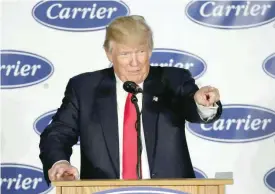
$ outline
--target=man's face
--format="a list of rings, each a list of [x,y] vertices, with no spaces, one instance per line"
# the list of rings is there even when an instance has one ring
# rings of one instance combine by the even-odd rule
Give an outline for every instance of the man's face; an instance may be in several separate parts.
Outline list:
[[[114,70],[117,75],[123,82],[128,81],[132,81],[138,84],[144,81],[146,78],[149,72],[150,65],[148,64],[150,63],[151,51],[148,47],[148,44],[140,45],[128,45],[120,44],[113,42],[111,44],[111,51],[106,51],[107,56],[110,62],[113,64]]]

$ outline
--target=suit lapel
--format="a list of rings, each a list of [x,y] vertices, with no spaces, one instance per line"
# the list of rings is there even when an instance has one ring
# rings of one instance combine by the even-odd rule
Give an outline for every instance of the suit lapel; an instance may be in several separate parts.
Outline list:
[[[160,106],[161,97],[164,89],[162,84],[161,81],[161,73],[159,69],[160,68],[152,68],[151,66],[149,74],[147,78],[144,82],[144,86],[143,90],[144,90],[143,96],[142,115],[143,124],[146,146],[147,153],[150,170],[152,170],[154,162],[153,161],[155,157],[155,153],[157,134],[157,124]]]
[[[114,73],[112,68],[104,72],[104,76],[101,82],[98,87],[97,93],[97,97],[95,102],[103,132],[104,137],[105,141],[117,178],[119,178],[119,150],[118,127],[117,102],[116,93],[116,82]],[[144,133],[145,137],[148,160],[150,168],[152,171],[154,162],[157,134],[157,122],[160,109],[161,105],[160,105],[164,88],[164,87],[161,81],[161,68],[154,68],[150,67],[150,71],[148,76],[144,82],[143,93],[142,117]]]
[[[116,88],[116,83],[115,76],[113,72],[113,71],[112,67],[111,69],[107,70],[98,88],[97,95],[96,104],[97,110],[99,114],[100,121],[102,128],[107,148],[110,155],[111,161],[116,174],[116,177],[119,178],[119,150],[118,127],[118,120],[117,111]]]

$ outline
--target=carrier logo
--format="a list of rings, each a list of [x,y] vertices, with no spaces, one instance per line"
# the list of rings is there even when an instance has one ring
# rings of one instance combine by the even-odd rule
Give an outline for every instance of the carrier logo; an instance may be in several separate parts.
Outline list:
[[[112,20],[118,17],[123,16],[129,15],[130,11],[127,5],[121,1],[104,0],[100,1],[85,0],[81,1],[75,0],[67,0],[61,1],[51,0],[49,1],[41,1],[35,5],[32,11],[32,15],[37,22],[48,27],[60,30],[69,31],[91,31],[104,29]]]
[[[190,132],[197,136],[208,140],[220,142],[237,143],[249,142],[254,141],[261,140],[273,136],[275,133],[275,111],[271,110],[261,107],[256,106],[232,104],[233,105],[224,105],[223,112],[220,119],[211,124],[201,124],[187,123],[187,127]]]
[[[12,50],[0,50],[1,56],[1,88],[6,89],[10,89],[14,88],[25,87],[37,84],[46,80],[53,74],[54,70],[52,63],[43,57],[32,53],[22,51]]]
[[[197,168],[194,168],[195,176],[195,177],[199,179],[206,178],[207,178],[207,175],[201,170]]]
[[[45,182],[43,177],[44,177],[42,169],[33,166],[21,164],[6,163],[2,163],[1,166],[1,177],[0,182],[1,188],[1,192],[7,194],[19,193],[22,194],[36,194],[38,193],[43,194],[47,193],[54,188],[52,186],[48,187],[47,183]]]
[[[161,49],[154,49],[150,60],[150,65],[153,66],[170,67],[174,67],[181,68],[189,70],[192,75],[193,78],[196,79],[203,75],[206,70],[207,66],[204,60],[197,56],[193,54],[184,51],[171,49],[163,49],[159,48]]]
[[[52,118],[55,114],[58,111],[54,110],[51,110],[53,111],[50,111],[38,117],[35,121],[33,125],[33,127],[35,131],[38,135],[40,135],[48,125],[52,122]]]
[[[266,173],[266,175],[264,177],[264,181],[266,186],[271,190],[275,192],[275,168],[272,169]]]
[[[134,194],[147,194],[151,193],[158,194],[188,194],[188,193],[176,190],[168,189],[164,188],[160,188],[140,186],[141,187],[133,187],[121,188],[106,190],[97,192],[94,194]]]
[[[275,78],[275,53],[271,55],[263,62],[263,69],[265,73],[273,78]]]
[[[190,2],[186,7],[185,12],[189,19],[196,23],[209,27],[225,29],[233,29],[250,28],[260,26],[271,22],[275,20],[275,1],[234,1],[216,0],[210,1],[200,0],[196,0]]]
[[[47,112],[38,117],[35,121],[33,125],[34,131],[39,135],[43,132],[46,127],[52,122],[52,118],[55,114],[57,111],[58,110],[54,110]],[[81,143],[79,142],[79,140],[77,144]]]

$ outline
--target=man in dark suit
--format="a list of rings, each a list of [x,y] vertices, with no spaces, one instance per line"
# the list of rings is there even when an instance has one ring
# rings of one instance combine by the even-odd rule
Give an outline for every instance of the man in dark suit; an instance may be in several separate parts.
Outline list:
[[[153,47],[152,31],[141,16],[128,16],[118,18],[107,27],[104,47],[107,57],[114,66],[102,70],[78,75],[70,79],[66,88],[62,104],[54,116],[52,121],[41,134],[40,149],[40,156],[46,178],[49,182],[55,180],[73,180],[79,178],[78,170],[70,164],[70,157],[72,153],[72,146],[77,143],[80,136],[81,162],[80,179],[137,179],[136,167],[137,163],[137,132],[135,126],[137,118],[134,106],[130,101],[132,94],[125,91],[122,84],[126,81],[134,81],[144,92],[136,94],[141,112],[140,126],[142,151],[141,158],[141,178],[145,179],[154,178],[195,178],[185,136],[185,121],[200,123],[212,123],[220,117],[222,110],[218,89],[209,86],[198,88],[189,71],[178,68],[172,68],[150,67],[149,63]]]

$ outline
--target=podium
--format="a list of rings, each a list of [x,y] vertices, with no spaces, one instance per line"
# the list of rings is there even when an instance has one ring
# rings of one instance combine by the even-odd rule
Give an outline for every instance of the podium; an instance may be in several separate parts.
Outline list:
[[[131,194],[145,194],[149,193],[160,194],[225,194],[225,186],[233,184],[233,179],[159,179],[137,180],[107,180],[88,180],[66,181],[58,181],[52,182],[52,185],[56,187],[56,194]]]

